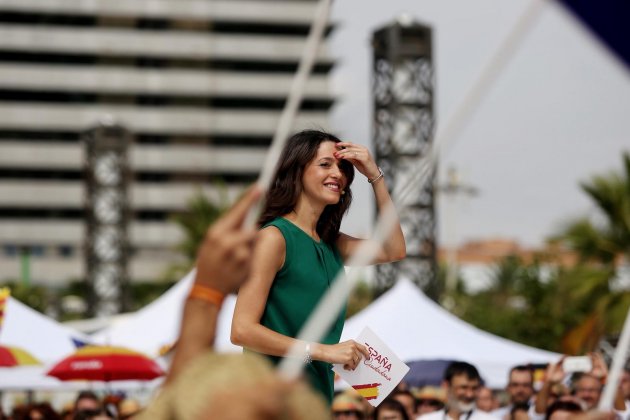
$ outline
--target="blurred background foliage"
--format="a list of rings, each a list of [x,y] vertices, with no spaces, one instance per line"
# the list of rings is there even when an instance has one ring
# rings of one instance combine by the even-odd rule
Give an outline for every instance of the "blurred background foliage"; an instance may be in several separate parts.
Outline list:
[[[525,262],[515,256],[506,257],[495,266],[488,289],[474,294],[467,293],[462,283],[451,296],[445,296],[455,314],[479,328],[522,343],[567,354],[581,354],[595,349],[603,337],[618,335],[630,306],[629,284],[620,284],[620,270],[626,270],[626,282],[628,276],[630,260],[630,154],[623,153],[623,170],[595,176],[579,185],[597,210],[594,217],[569,221],[550,238],[549,243],[575,251],[578,263],[570,267],[546,263],[555,261],[554,254],[538,255],[532,262]]]

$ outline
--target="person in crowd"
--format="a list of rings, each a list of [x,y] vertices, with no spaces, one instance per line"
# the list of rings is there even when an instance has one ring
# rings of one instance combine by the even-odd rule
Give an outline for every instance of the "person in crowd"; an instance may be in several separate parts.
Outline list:
[[[138,401],[130,398],[126,398],[121,401],[118,406],[119,407],[118,412],[118,420],[126,420],[131,418],[136,415],[141,411],[142,407]]]
[[[604,384],[608,375],[608,368],[601,354],[596,352],[589,354],[592,364],[591,371],[583,373],[576,373],[572,379],[573,387],[575,397],[582,403],[584,410],[591,410],[597,407],[600,399]],[[614,407],[618,414],[623,418],[630,416],[630,409],[626,406],[621,389],[619,387],[614,403]]]
[[[386,397],[375,409],[373,415],[374,420],[410,420],[410,419],[404,406],[400,402],[395,399],[391,397]]]
[[[576,403],[586,412],[595,410],[600,400],[603,379],[608,376],[608,369],[602,356],[597,353],[590,354],[592,364],[592,368],[589,372],[585,372],[573,374],[572,380],[573,384],[573,396],[564,395],[562,383],[568,376],[563,367],[564,355],[557,363],[550,363],[547,367],[543,383],[541,388],[537,395],[535,404],[530,407],[529,415],[532,420],[540,420],[546,417],[548,408],[553,404],[560,401]],[[618,392],[614,404],[614,413],[624,420],[630,413],[627,409],[621,392]]]
[[[446,401],[446,394],[443,388],[434,386],[427,385],[419,389],[413,389],[412,392],[416,400],[416,406],[415,417],[420,417],[418,416],[440,410],[443,408]]]
[[[75,405],[74,401],[69,401],[65,403],[64,403],[60,411],[60,416],[61,420],[72,420],[73,418],[74,406]]]
[[[401,390],[397,389],[389,396],[402,404],[406,411],[409,419],[414,419],[416,411],[416,400],[413,394],[408,390]]]
[[[477,396],[476,405],[479,410],[490,413],[499,408],[499,403],[497,398],[493,390],[486,386],[482,386],[479,391]]]
[[[545,416],[545,420],[568,420],[573,418],[580,413],[584,411],[580,405],[576,402],[563,400],[558,400],[553,403],[547,408]]]
[[[506,390],[509,400],[508,405],[500,408],[491,413],[495,416],[503,419],[507,419],[514,405],[526,405],[529,407],[531,400],[534,394],[533,379],[533,372],[530,366],[519,365],[512,368],[509,373],[508,380],[508,384]]]
[[[578,402],[585,411],[594,410],[597,408],[603,391],[603,383],[605,376],[601,376],[590,372],[588,373],[575,374],[572,381],[573,385],[573,394]],[[619,419],[630,419],[630,408],[623,398],[622,390],[619,388],[614,401],[614,409]]]
[[[575,374],[572,380],[573,386],[573,392],[575,396],[581,403],[585,409],[591,409],[597,406],[600,398],[603,386],[601,379],[590,373],[582,373],[578,374]]]
[[[79,416],[81,416],[84,411],[90,413],[99,411],[102,407],[101,401],[98,397],[94,392],[87,390],[79,392],[75,400],[73,411],[73,415],[75,419]]]
[[[364,407],[361,400],[364,399],[359,395],[354,395],[347,393],[341,393],[334,397],[331,408],[333,417],[336,420],[361,420],[366,419]]]
[[[267,360],[250,354],[217,354],[212,352],[218,316],[224,296],[237,290],[248,275],[252,249],[256,234],[256,229],[245,229],[243,225],[247,214],[260,197],[260,190],[251,187],[233,207],[209,228],[199,249],[193,285],[184,304],[178,343],[163,387],[157,398],[136,416],[133,420],[190,420],[220,419],[224,420],[288,418],[323,419],[330,418],[330,412],[324,401],[299,382],[287,382],[276,375]]]
[[[23,418],[26,414],[27,405],[22,403],[21,403],[14,405],[11,409],[8,418],[12,420],[15,419],[19,419]]]
[[[393,389],[395,390],[391,392],[404,391],[410,391],[410,387],[407,381],[403,380]]]
[[[115,420],[115,415],[105,407],[103,407],[93,410],[83,410],[75,413],[74,418],[76,420]]]
[[[19,414],[15,412],[11,418],[13,420],[60,420],[60,416],[51,405],[47,402],[41,402],[37,403],[32,403],[28,404],[20,409]]]
[[[111,415],[118,418],[119,414],[120,404],[124,398],[124,394],[119,392],[112,392],[114,393],[109,393],[105,395],[102,399],[102,405],[107,411]]]
[[[625,401],[627,405],[630,404],[630,364],[627,363],[624,367],[620,380],[620,386],[621,392]]]
[[[517,403],[513,404],[511,408],[507,418],[510,420],[529,420],[528,409],[529,411],[529,404],[525,403]]]
[[[561,386],[566,375],[562,367],[563,357],[558,362],[548,364],[544,377],[542,386],[537,395],[535,403],[530,409],[529,414],[531,419],[536,420],[542,420],[546,415],[548,408],[561,397],[565,396],[567,394],[559,395],[554,390]]]
[[[426,420],[496,420],[496,417],[477,409],[475,404],[482,381],[481,377],[476,367],[468,363],[459,361],[455,361],[450,364],[445,371],[442,385],[447,396],[446,406],[442,409],[438,411],[420,416],[419,419]]]
[[[378,211],[391,210],[390,214],[394,215],[394,207],[385,183],[382,170],[378,167],[367,148],[350,142],[343,142],[331,134],[316,130],[305,130],[294,135],[289,139],[281,155],[260,219],[262,227],[257,236],[249,277],[239,290],[233,318],[231,335],[232,343],[267,356],[276,364],[295,345],[302,346],[307,380],[331,403],[333,396],[334,375],[330,364],[338,364],[353,371],[363,358],[370,358],[366,346],[351,340],[339,343],[345,317],[345,310],[339,311],[333,324],[320,343],[297,342],[295,338],[344,265],[364,241],[340,232],[341,221],[352,201],[351,186],[356,168],[373,188]],[[403,259],[406,254],[405,242],[398,220],[380,247],[372,263],[385,263]]]

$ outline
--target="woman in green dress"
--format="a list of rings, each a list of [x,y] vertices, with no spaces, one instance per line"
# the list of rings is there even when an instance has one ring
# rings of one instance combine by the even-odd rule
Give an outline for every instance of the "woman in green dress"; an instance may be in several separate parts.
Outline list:
[[[276,363],[296,342],[296,336],[346,261],[364,240],[352,237],[339,231],[342,218],[349,208],[352,198],[350,186],[354,178],[354,168],[363,175],[372,186],[379,211],[393,204],[381,172],[366,147],[343,141],[332,135],[318,130],[306,130],[292,136],[282,152],[260,221],[262,227],[257,236],[252,258],[250,276],[240,288],[233,319],[231,337],[233,343],[252,351],[267,355]],[[305,371],[307,379],[330,403],[332,399],[334,374],[330,364],[342,364],[345,369],[355,369],[362,358],[370,358],[366,347],[352,340],[339,343],[345,315],[345,309],[338,314],[334,324],[320,343],[304,343]],[[405,257],[405,242],[399,223],[383,244],[374,260],[374,264],[396,261]]]

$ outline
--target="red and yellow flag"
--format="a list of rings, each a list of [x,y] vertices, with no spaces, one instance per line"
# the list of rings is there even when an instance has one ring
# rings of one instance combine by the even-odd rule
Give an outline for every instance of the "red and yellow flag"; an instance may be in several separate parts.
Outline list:
[[[372,383],[374,384],[353,385],[353,387],[361,396],[367,400],[375,399],[378,398],[378,392],[379,388],[378,387],[382,384],[378,383]]]
[[[8,288],[0,288],[0,327],[1,329],[4,319],[5,309],[8,302],[8,298],[10,295],[10,289]]]

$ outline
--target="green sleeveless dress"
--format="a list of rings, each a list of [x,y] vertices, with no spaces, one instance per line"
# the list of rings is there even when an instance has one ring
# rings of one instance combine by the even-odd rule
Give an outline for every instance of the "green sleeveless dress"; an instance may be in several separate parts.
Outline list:
[[[320,299],[326,292],[343,266],[342,258],[336,246],[321,241],[317,242],[293,223],[283,218],[276,218],[263,227],[273,226],[280,230],[286,242],[286,253],[284,265],[277,274],[270,289],[264,312],[261,319],[261,324],[281,334],[295,338],[304,324],[314,310]],[[313,361],[304,368],[305,377],[316,390],[320,391],[331,405],[334,391],[334,375],[331,364],[319,361]],[[337,317],[334,323],[321,342],[325,344],[338,344],[342,332],[345,316],[345,306]],[[267,356],[276,364],[280,361],[281,357]]]

